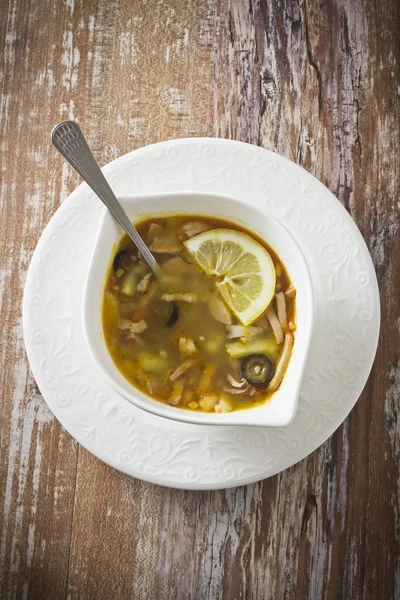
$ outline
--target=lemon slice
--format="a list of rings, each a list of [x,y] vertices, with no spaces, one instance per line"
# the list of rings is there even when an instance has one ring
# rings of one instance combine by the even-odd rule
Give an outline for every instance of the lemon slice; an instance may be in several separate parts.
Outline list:
[[[262,245],[248,235],[239,231],[227,229],[214,229],[202,233],[184,242],[186,248],[191,253],[199,267],[208,275],[212,275],[217,279],[216,286],[219,292],[228,306],[244,326],[249,324],[262,314],[269,304],[275,291],[276,277],[274,265],[270,255]]]

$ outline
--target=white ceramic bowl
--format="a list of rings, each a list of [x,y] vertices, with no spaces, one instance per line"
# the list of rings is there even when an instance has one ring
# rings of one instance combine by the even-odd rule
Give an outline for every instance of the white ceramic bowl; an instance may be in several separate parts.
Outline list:
[[[284,426],[290,423],[296,412],[302,377],[307,358],[313,323],[313,295],[310,274],[303,254],[296,241],[286,228],[273,216],[234,199],[214,194],[190,192],[179,192],[119,198],[132,222],[141,219],[145,216],[175,214],[202,215],[221,218],[243,226],[265,240],[276,252],[287,269],[292,282],[297,291],[296,301],[297,311],[297,330],[291,358],[284,380],[269,402],[259,407],[222,414],[195,412],[168,405],[146,396],[128,382],[116,367],[108,352],[102,333],[101,310],[103,291],[107,270],[112,258],[112,252],[123,233],[107,209],[104,210],[89,267],[83,303],[83,325],[84,333],[92,358],[108,382],[122,397],[144,410],[169,419],[205,425],[239,425]]]

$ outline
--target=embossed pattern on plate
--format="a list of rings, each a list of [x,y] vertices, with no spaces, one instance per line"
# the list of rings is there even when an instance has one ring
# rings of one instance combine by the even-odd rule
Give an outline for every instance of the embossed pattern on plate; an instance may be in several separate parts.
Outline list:
[[[127,402],[109,387],[91,362],[82,334],[81,315],[82,293],[89,259],[102,209],[101,204],[85,183],[78,187],[56,213],[45,230],[35,251],[28,273],[24,296],[24,337],[33,374],[50,408],[68,431],[86,448],[108,464],[133,476],[163,485],[192,489],[215,489],[244,484],[270,476],[296,463],[324,442],[342,422],[355,403],[365,384],[375,355],[379,330],[380,313],[377,283],[369,253],[355,224],[336,198],[317,180],[297,165],[269,151],[239,142],[199,138],[164,142],[129,153],[106,166],[103,171],[118,196],[180,190],[191,190],[221,193],[267,209],[284,223],[300,243],[309,265],[314,285],[317,318],[297,414],[290,426],[278,429],[243,427],[204,427],[168,421],[142,411]]]

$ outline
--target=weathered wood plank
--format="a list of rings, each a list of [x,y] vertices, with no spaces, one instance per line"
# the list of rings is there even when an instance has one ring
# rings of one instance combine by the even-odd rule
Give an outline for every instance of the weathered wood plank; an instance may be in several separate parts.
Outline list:
[[[0,483],[4,498],[0,511],[0,598],[167,598],[178,600],[194,597],[214,599],[293,598],[394,599],[400,597],[399,529],[400,495],[400,443],[398,398],[400,393],[400,305],[397,292],[400,283],[400,160],[397,147],[400,131],[400,7],[396,0],[331,0],[323,4],[312,0],[249,0],[131,1],[125,0],[54,1],[8,0],[0,5],[0,136],[2,144],[0,194],[0,319],[4,332],[0,344],[1,433],[0,444]],[[31,376],[23,348],[20,313],[24,275],[39,234],[57,206],[79,181],[49,146],[49,132],[55,121],[71,117],[79,119],[102,164],[136,147],[172,137],[214,135],[243,140],[273,149],[297,162],[322,180],[339,198],[356,221],[370,248],[379,279],[382,297],[382,336],[375,367],[361,398],[345,423],[323,446],[298,465],[269,480],[234,490],[199,494],[158,488],[118,474],[77,446],[50,414]]]
[[[14,598],[41,597],[43,589],[48,590],[49,597],[62,597],[66,586],[78,446],[56,421],[44,403],[30,372],[26,359],[21,328],[21,302],[26,269],[40,233],[58,205],[60,195],[55,191],[61,174],[53,171],[48,154],[48,139],[49,115],[54,104],[59,107],[59,88],[46,65],[51,49],[44,41],[50,37],[55,48],[62,35],[62,23],[59,18],[65,12],[52,5],[10,2],[1,4],[0,107],[1,168],[0,205],[2,235],[0,239],[0,321],[2,325],[2,338],[0,344],[1,434],[0,457],[0,483],[3,493],[0,508],[1,527],[0,546],[0,598]]]

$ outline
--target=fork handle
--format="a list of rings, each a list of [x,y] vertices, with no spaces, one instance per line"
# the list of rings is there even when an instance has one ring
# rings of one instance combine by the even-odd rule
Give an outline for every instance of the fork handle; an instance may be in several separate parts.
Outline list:
[[[82,131],[77,123],[70,120],[66,120],[56,125],[52,132],[52,141],[55,147],[62,155],[81,176],[107,207],[137,247],[145,260],[156,275],[159,276],[160,268],[156,260],[134,226],[133,226],[124,210],[109,185],[93,155]]]

